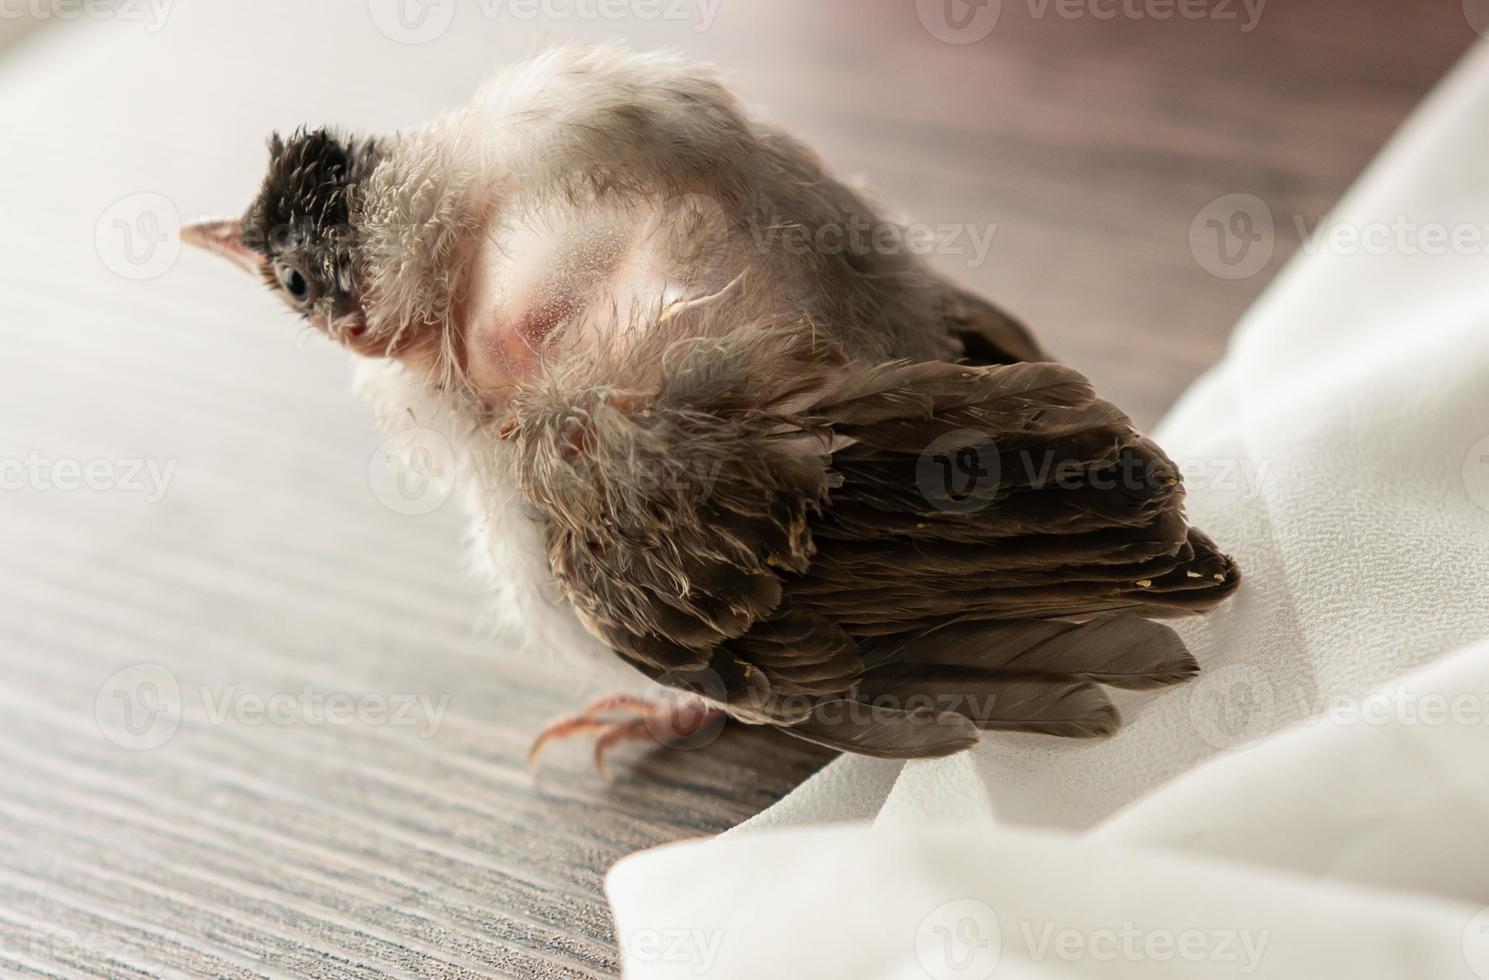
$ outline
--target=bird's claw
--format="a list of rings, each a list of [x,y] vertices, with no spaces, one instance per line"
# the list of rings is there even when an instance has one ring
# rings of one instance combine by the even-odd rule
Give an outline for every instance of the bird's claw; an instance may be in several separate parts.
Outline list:
[[[699,702],[655,701],[628,695],[610,695],[591,702],[581,712],[559,718],[544,728],[534,740],[527,754],[528,769],[536,771],[541,753],[549,743],[588,733],[596,734],[593,756],[596,769],[608,779],[611,775],[605,760],[609,750],[624,742],[633,741],[673,746],[680,740],[697,734],[709,721],[722,718],[722,712]],[[616,718],[617,713],[628,716]]]

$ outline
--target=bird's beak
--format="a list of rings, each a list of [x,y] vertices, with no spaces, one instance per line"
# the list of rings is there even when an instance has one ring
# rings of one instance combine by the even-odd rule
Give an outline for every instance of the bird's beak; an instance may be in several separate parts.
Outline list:
[[[258,274],[263,261],[262,257],[243,243],[241,233],[241,224],[238,218],[205,218],[183,225],[180,232],[182,241],[226,258],[250,273]]]

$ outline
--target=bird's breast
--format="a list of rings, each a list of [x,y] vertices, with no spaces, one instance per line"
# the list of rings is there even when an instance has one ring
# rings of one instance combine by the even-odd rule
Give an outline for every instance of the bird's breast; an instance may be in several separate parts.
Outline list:
[[[514,209],[495,217],[479,234],[470,271],[471,281],[456,326],[463,337],[467,374],[477,388],[499,401],[502,391],[531,378],[547,364],[624,342],[633,331],[646,330],[664,307],[681,296],[689,273],[681,259],[670,213],[659,205],[635,204],[554,205]]]

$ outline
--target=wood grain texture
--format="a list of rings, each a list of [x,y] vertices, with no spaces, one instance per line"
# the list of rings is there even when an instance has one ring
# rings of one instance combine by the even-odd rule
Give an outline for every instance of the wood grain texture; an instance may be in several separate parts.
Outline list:
[[[365,4],[213,6],[181,0],[164,30],[150,36],[122,25],[60,25],[0,59],[0,121],[14,148],[0,202],[12,233],[0,237],[0,460],[40,459],[49,469],[0,494],[0,975],[613,976],[619,961],[600,886],[610,864],[639,848],[724,829],[771,803],[826,761],[827,754],[775,734],[730,730],[707,751],[618,755],[614,783],[596,777],[581,746],[556,748],[534,782],[522,754],[542,722],[573,707],[581,691],[546,665],[518,660],[481,626],[481,595],[459,563],[461,518],[453,502],[420,517],[387,508],[369,487],[389,475],[365,412],[349,395],[342,355],[312,338],[300,345],[259,292],[201,257],[183,257],[163,278],[138,283],[112,275],[94,245],[95,225],[120,196],[176,187],[181,211],[233,210],[251,188],[265,130],[307,119],[396,126],[463,97],[488,66],[545,39],[623,35],[639,46],[674,43],[723,64],[744,94],[816,145],[842,171],[864,175],[900,216],[921,222],[997,228],[986,262],[938,253],[938,266],[1024,317],[1059,356],[1092,375],[1102,392],[1148,425],[1220,351],[1235,320],[1298,244],[1291,215],[1312,226],[1473,36],[1457,4],[1413,5],[1384,0],[1293,0],[1268,6],[1254,31],[1229,21],[1068,20],[1007,0],[995,31],[977,44],[946,45],[924,30],[912,2],[726,0],[706,32],[689,23],[479,20],[468,13],[441,45],[402,48],[370,35]],[[1276,255],[1256,276],[1230,281],[1207,274],[1190,251],[1189,224],[1208,201],[1233,192],[1259,195],[1280,219]],[[429,700],[408,719],[343,723],[297,713],[256,721],[253,698]],[[118,481],[135,458],[175,467],[164,491],[43,487],[64,460],[102,460]],[[151,748],[174,715],[136,715],[137,733],[118,728],[119,692],[136,708],[177,706],[180,724]],[[315,46],[342,27],[353,53],[332,70]]]

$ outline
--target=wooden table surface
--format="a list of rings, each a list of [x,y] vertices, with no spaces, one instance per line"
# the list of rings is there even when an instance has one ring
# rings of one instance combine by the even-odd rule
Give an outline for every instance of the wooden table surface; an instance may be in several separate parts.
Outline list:
[[[389,512],[367,490],[378,439],[339,379],[339,353],[241,326],[242,310],[272,316],[247,289],[217,303],[185,298],[170,310],[149,290],[99,292],[99,304],[162,304],[160,319],[119,340],[106,319],[48,330],[49,297],[80,288],[59,256],[56,272],[14,273],[29,256],[14,230],[66,206],[12,197],[0,343],[0,457],[176,459],[171,493],[149,508],[130,493],[49,493],[34,485],[0,494],[0,973],[11,975],[208,974],[610,976],[619,962],[600,885],[608,866],[633,850],[726,828],[768,806],[827,761],[828,754],[773,734],[732,730],[706,751],[617,755],[614,781],[597,778],[580,746],[556,748],[535,783],[522,763],[531,734],[574,702],[573,688],[543,665],[514,661],[480,627],[480,592],[459,570],[460,517],[453,505],[422,518]],[[863,175],[904,219],[994,233],[985,262],[949,244],[932,261],[1028,320],[1057,355],[1090,374],[1106,395],[1149,425],[1220,352],[1234,323],[1319,218],[1475,35],[1457,1],[1416,5],[1392,0],[1272,0],[1253,29],[1239,1],[1236,19],[1068,18],[1031,0],[1006,0],[992,33],[969,43],[947,43],[938,3],[885,0],[725,0],[706,32],[642,22],[502,24],[502,52],[578,33],[678,44],[722,64],[747,96],[815,144],[842,172]],[[1232,193],[1260,197],[1276,222],[1272,257],[1246,278],[1218,277],[1205,206]],[[306,693],[412,704],[405,719],[341,724],[314,713],[257,721],[252,699]],[[65,111],[38,122],[11,100],[10,132],[67,128]],[[171,276],[216,275],[186,257]]]

